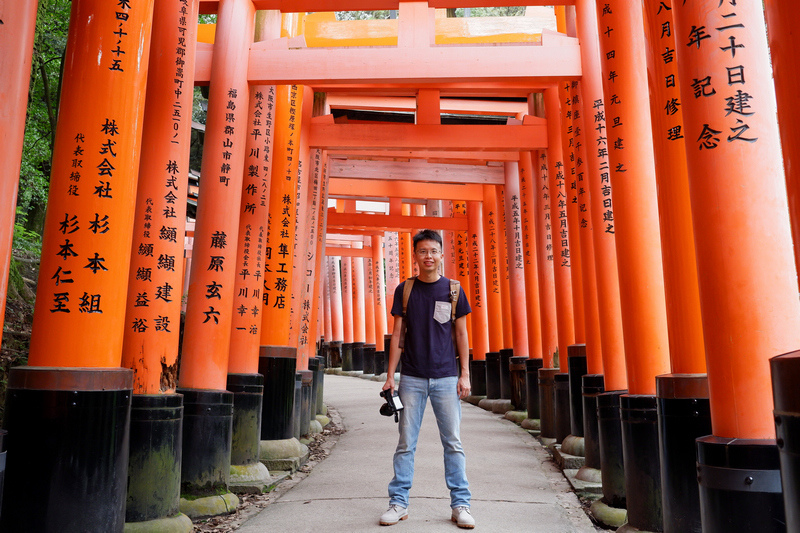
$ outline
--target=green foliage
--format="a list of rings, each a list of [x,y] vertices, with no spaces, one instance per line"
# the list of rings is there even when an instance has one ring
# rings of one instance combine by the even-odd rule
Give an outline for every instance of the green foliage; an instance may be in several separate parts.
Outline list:
[[[525,6],[510,6],[508,7],[479,7],[470,9],[470,17],[492,17],[523,16],[525,13]],[[378,10],[376,11],[340,11],[336,12],[336,20],[360,20],[389,19],[390,10]],[[448,17],[465,17],[465,8],[457,8],[455,9],[448,9]]]
[[[362,20],[385,19],[390,18],[390,10],[377,10],[375,11],[340,11],[336,12],[336,20]]]
[[[48,194],[50,167],[55,136],[61,80],[61,67],[67,40],[71,2],[67,0],[39,0],[32,63],[18,199],[17,204],[29,228],[41,229]]]

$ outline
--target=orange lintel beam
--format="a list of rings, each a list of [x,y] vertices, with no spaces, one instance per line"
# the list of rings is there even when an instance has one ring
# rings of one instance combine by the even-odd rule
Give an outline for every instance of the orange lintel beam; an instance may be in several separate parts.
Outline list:
[[[477,184],[457,184],[429,183],[422,187],[414,181],[396,181],[380,179],[364,179],[330,178],[328,186],[328,193],[330,197],[356,196],[385,201],[392,197],[412,199],[453,199],[481,201],[483,196],[482,187]]]
[[[329,227],[350,226],[356,226],[374,228],[384,228],[388,231],[409,231],[414,228],[427,228],[439,230],[462,231],[467,231],[467,222],[465,218],[453,218],[421,216],[384,215],[355,213],[328,213],[328,223]]]
[[[495,184],[502,183],[503,177],[503,168],[498,166],[494,167],[487,166],[438,164],[415,161],[401,162],[387,161],[347,160],[331,159],[328,166],[328,178],[372,179],[377,178],[387,181],[401,181],[451,183]],[[461,197],[453,196],[461,200]]]
[[[441,83],[510,80],[532,82],[546,78],[577,79],[581,76],[580,47],[575,38],[569,44],[554,40],[558,45],[546,46],[547,41],[543,35],[543,44],[503,46],[455,46],[420,48],[412,54],[402,47],[374,48],[315,48],[280,50],[268,49],[268,44],[251,46],[248,80],[255,84],[300,84],[309,85],[345,83]],[[202,61],[199,52],[197,62]],[[204,70],[198,67],[198,75]]]
[[[359,248],[353,248],[341,246],[336,246],[326,245],[325,250],[325,255],[328,256],[354,257],[371,258],[373,253],[371,247]]]
[[[441,98],[440,107],[442,113],[502,116],[515,116],[520,113],[527,114],[527,103],[523,102]],[[363,95],[332,94],[327,96],[326,103],[331,109],[350,109],[384,111],[415,111],[415,100],[411,97],[387,97]]]
[[[437,160],[460,161],[475,164],[484,164],[489,161],[501,162],[512,161],[519,161],[519,151],[483,151],[479,152],[473,151],[455,151],[411,150],[328,150],[328,155],[333,158],[341,158],[345,157],[369,159],[373,158],[385,160],[390,159],[398,160],[419,159],[425,159],[431,161]]]
[[[327,149],[394,149],[398,148],[414,150],[532,150],[547,148],[546,124],[542,123],[529,125],[420,125],[408,124],[386,125],[348,124],[314,124],[310,131],[309,145],[314,148]],[[502,180],[502,168],[500,174]]]
[[[279,10],[283,12],[352,11],[395,10],[399,8],[400,0],[254,0],[253,4],[257,10]],[[504,0],[431,0],[428,3],[431,8],[483,7],[504,7],[509,3]],[[200,0],[200,14],[213,14],[217,12],[219,0]],[[525,4],[531,6],[542,6],[553,5],[552,0],[527,0]],[[574,5],[574,0],[559,0],[558,5]]]

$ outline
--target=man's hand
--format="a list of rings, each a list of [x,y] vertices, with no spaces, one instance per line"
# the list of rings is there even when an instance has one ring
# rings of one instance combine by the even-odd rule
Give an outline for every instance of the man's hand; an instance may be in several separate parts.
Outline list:
[[[471,389],[471,385],[470,380],[468,375],[463,374],[459,377],[457,385],[457,391],[460,399],[463,399],[470,395]]]
[[[387,378],[387,379],[382,388],[382,390],[390,390],[394,391],[395,387],[395,382],[394,377],[391,373]]]

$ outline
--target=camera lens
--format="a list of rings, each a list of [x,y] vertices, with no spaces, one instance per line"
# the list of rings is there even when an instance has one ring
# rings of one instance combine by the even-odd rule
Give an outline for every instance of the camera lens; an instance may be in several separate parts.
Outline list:
[[[380,407],[380,414],[384,416],[392,416],[393,412],[391,408],[387,402]]]

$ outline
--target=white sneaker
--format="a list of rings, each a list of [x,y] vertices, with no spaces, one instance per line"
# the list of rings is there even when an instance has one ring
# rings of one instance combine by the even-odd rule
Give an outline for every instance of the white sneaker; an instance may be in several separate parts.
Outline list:
[[[390,504],[389,508],[386,512],[382,514],[379,521],[380,525],[392,525],[396,524],[400,521],[408,518],[408,513],[406,508],[396,504]]]
[[[459,528],[470,529],[475,528],[475,521],[471,514],[469,506],[460,506],[458,507],[452,508],[451,520],[456,523]]]

